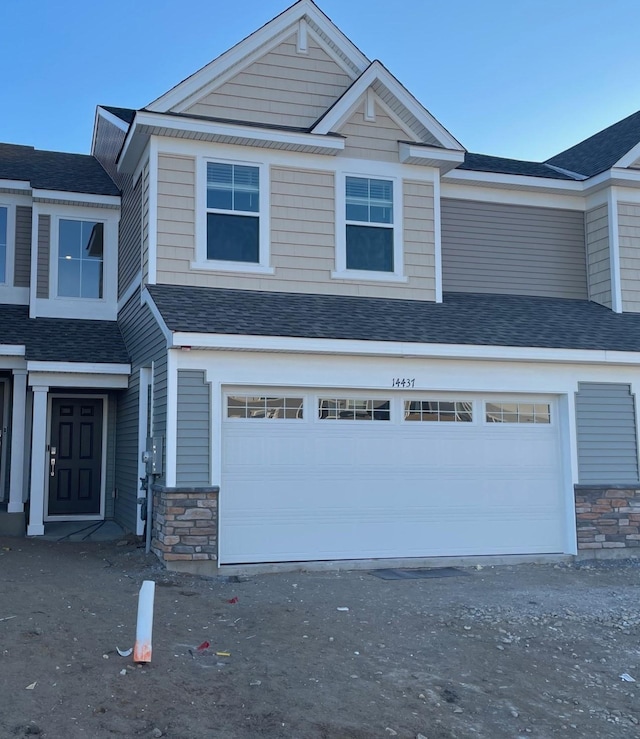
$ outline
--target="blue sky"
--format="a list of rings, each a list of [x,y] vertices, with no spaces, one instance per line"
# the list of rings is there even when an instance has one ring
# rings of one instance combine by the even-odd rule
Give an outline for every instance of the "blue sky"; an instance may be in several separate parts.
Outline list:
[[[533,160],[542,160],[640,109],[640,2],[633,0],[399,0],[319,0],[320,7],[370,59],[378,58],[469,151]],[[142,107],[289,6],[288,0],[98,0],[3,0],[0,5],[0,68],[5,70],[0,99],[0,141],[33,145],[37,148],[88,153],[96,104]]]

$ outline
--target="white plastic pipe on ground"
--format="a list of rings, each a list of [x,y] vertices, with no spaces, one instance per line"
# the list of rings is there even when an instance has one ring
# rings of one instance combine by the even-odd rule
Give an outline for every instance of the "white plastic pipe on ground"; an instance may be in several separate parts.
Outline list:
[[[133,658],[135,663],[151,662],[152,654],[152,637],[155,585],[155,581],[143,581],[139,594],[136,635]]]

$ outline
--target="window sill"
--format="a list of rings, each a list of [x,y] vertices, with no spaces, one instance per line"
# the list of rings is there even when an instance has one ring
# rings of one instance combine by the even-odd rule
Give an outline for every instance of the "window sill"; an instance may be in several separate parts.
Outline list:
[[[195,261],[190,263],[190,268],[195,271],[218,272],[228,272],[258,274],[275,274],[275,269],[266,265],[244,262],[233,262],[209,260],[210,261]]]
[[[331,273],[331,278],[335,280],[360,281],[369,281],[393,283],[407,283],[408,279],[406,276],[394,273],[390,273],[364,270],[345,270],[341,271],[335,271]]]

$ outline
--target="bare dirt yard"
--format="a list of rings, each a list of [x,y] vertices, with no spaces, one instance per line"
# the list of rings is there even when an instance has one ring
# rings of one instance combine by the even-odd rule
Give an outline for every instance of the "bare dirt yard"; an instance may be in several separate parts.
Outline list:
[[[453,577],[388,581],[364,572],[303,572],[236,578],[205,579],[166,572],[133,541],[125,545],[0,539],[0,738],[43,736],[49,739],[120,737],[166,737],[170,739],[229,739],[249,737],[353,739],[399,737],[507,739],[565,737],[640,737],[640,562],[471,568]],[[153,662],[139,667],[115,651],[133,646],[138,591],[145,578],[156,582]],[[620,678],[625,673],[639,683]]]

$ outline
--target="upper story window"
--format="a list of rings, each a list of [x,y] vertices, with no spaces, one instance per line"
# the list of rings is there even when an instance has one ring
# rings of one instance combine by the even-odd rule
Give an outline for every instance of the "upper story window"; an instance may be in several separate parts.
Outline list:
[[[0,206],[0,283],[6,283],[7,271],[7,251],[8,229],[8,208]]]
[[[393,181],[347,176],[346,184],[346,268],[350,270],[363,270],[394,273]]]
[[[260,180],[258,167],[236,164],[207,162],[207,191],[206,195],[207,215],[207,259],[260,264]]]
[[[57,293],[58,297],[101,299],[103,295],[104,224],[99,222],[65,219],[61,218],[59,222],[58,243],[58,270]]]

